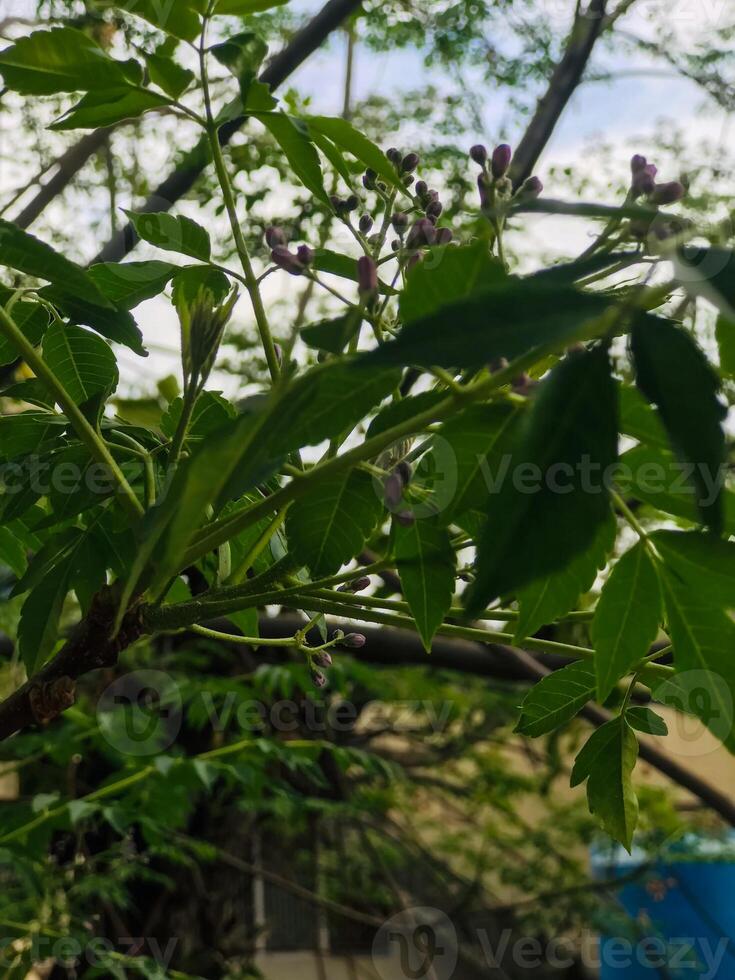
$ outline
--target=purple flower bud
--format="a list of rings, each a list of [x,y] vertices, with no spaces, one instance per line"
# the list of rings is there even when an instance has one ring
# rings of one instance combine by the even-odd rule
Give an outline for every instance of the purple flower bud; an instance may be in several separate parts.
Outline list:
[[[314,252],[312,248],[305,244],[297,247],[297,257],[303,266],[308,266],[314,261]]]
[[[443,206],[440,201],[436,200],[432,200],[426,207],[426,215],[429,217],[434,217],[438,218],[441,214],[443,210]]]
[[[269,248],[273,249],[279,246],[283,246],[287,245],[288,241],[287,237],[282,228],[275,226],[268,226],[265,231],[265,240]]]
[[[392,472],[385,478],[383,486],[385,505],[391,510],[395,509],[401,502],[403,490],[403,483],[398,473]]]
[[[386,151],[386,155],[389,160],[396,166],[400,165],[402,159],[402,155],[400,151],[395,147],[391,147]]]
[[[428,191],[428,186],[425,180],[420,180],[416,182],[415,191],[418,197],[422,198],[427,195]]]
[[[543,184],[539,178],[535,176],[531,176],[523,184],[520,192],[523,197],[528,198],[535,198],[539,197],[543,190]]]
[[[341,646],[351,649],[359,649],[365,646],[366,642],[366,638],[364,635],[356,633],[352,633],[346,635],[341,642]]]
[[[396,521],[401,525],[405,527],[411,527],[415,522],[415,517],[412,511],[405,510],[396,514],[395,517]]]
[[[298,256],[293,254],[286,246],[276,246],[271,252],[271,260],[278,266],[293,275],[299,275],[303,273],[304,267]]]
[[[404,488],[410,484],[413,474],[410,464],[404,460],[402,460],[397,465],[395,469],[396,473],[399,477]]]
[[[339,214],[343,205],[343,200],[336,195],[330,195],[329,199],[332,206],[335,211]]]
[[[391,223],[393,228],[399,235],[403,235],[409,223],[409,219],[408,215],[402,212],[395,212],[391,218]]]
[[[414,151],[405,155],[401,162],[401,168],[404,173],[412,173],[418,167],[419,161],[419,156]]]
[[[646,238],[651,227],[652,219],[639,218],[635,218],[630,220],[629,228],[630,232],[635,238],[642,239]]]
[[[279,365],[282,365],[283,359],[283,352],[282,348],[278,343],[274,343],[273,346],[277,361]]]
[[[657,173],[657,168],[651,164],[645,166],[634,173],[632,178],[631,185],[632,190],[636,196],[641,195],[649,195],[655,190],[655,177]]]
[[[498,179],[504,176],[509,168],[512,156],[512,152],[511,147],[507,144],[500,144],[493,151],[491,162],[491,171],[494,178]]]
[[[377,294],[378,288],[378,271],[377,266],[373,258],[367,255],[362,255],[357,262],[357,272],[358,290],[361,296],[371,296]]]
[[[416,178],[413,174],[405,174],[402,178],[402,182],[404,186],[408,188],[414,183]]]
[[[363,235],[367,235],[372,230],[374,222],[373,218],[368,214],[363,214],[359,220],[359,230]]]
[[[685,196],[686,191],[682,183],[678,181],[672,181],[667,183],[657,184],[654,189],[650,199],[652,204],[659,205],[667,205],[675,203],[681,200]]]
[[[331,655],[326,651],[320,651],[312,656],[312,663],[318,667],[327,669],[332,666],[333,661]]]
[[[326,677],[322,671],[315,669],[311,669],[311,678],[313,683],[316,688],[322,688],[326,685],[327,681]]]
[[[365,189],[370,190],[375,189],[376,185],[377,173],[369,167],[365,172],[362,178],[362,182]]]
[[[632,175],[644,169],[647,165],[647,161],[645,157],[639,154],[635,154],[631,159],[630,164]]]
[[[447,227],[443,227],[436,230],[436,243],[440,245],[448,245],[453,239],[453,233],[451,229]]]
[[[409,272],[424,259],[421,252],[415,252],[411,255],[410,255],[406,263],[406,271]]]
[[[367,576],[362,576],[356,580],[351,583],[351,591],[356,593],[364,590],[370,586],[371,582],[370,578]]]
[[[406,242],[407,247],[414,248],[433,244],[436,237],[436,231],[431,221],[427,218],[417,219],[411,228],[408,234]]]
[[[488,158],[488,153],[486,147],[481,144],[476,144],[471,147],[469,154],[472,160],[480,166],[484,168]]]
[[[392,251],[396,252],[397,251],[401,248],[401,241],[398,239],[394,239],[391,243],[391,247]]]
[[[343,207],[346,212],[351,212],[357,209],[359,205],[359,200],[357,196],[353,194],[348,197],[344,202]]]

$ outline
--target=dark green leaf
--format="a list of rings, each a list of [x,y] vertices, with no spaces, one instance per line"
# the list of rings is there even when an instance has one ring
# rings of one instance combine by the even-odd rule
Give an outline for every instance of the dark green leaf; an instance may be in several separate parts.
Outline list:
[[[12,307],[12,316],[15,323],[28,340],[35,346],[40,342],[49,322],[49,311],[39,304],[32,302],[19,301]],[[18,359],[18,351],[7,337],[0,336],[0,366],[12,363]],[[12,293],[0,287],[0,304],[6,305]]]
[[[357,260],[348,256],[326,249],[317,248],[315,252],[312,267],[315,271],[328,273],[357,282],[358,277],[357,266]],[[379,284],[379,291],[386,295],[394,295],[397,291],[380,279]]]
[[[553,731],[565,724],[577,715],[584,705],[594,697],[595,687],[595,676],[593,663],[586,661],[578,661],[552,672],[532,687],[522,703],[520,717],[515,730],[519,733],[531,737],[537,737]]]
[[[291,552],[300,563],[307,566],[316,579],[336,573],[342,565],[357,555],[376,526],[382,513],[382,501],[373,479],[368,473],[356,469],[321,480],[310,493],[298,499],[289,510],[286,522],[286,531]]]
[[[610,576],[603,587],[592,624],[591,637],[596,653],[597,688],[599,701],[605,701],[617,682],[648,654],[651,646],[657,635],[662,615],[662,600],[657,571],[644,543],[639,542],[616,563]]]
[[[23,575],[27,567],[27,561],[26,550],[23,544],[12,532],[8,527],[0,527],[0,564],[8,566],[18,579]]]
[[[282,6],[290,0],[217,0],[215,14],[245,16],[267,10],[277,6]]]
[[[84,404],[98,394],[108,395],[117,387],[118,373],[116,359],[109,345],[100,337],[82,328],[74,326],[65,326],[57,321],[49,327],[44,338],[43,349],[44,360],[77,405]]]
[[[112,341],[123,344],[141,356],[146,357],[149,355],[142,344],[142,334],[131,313],[126,310],[93,304],[68,293],[61,283],[44,287],[39,294],[49,301],[66,317],[74,324],[90,326],[98,333]]]
[[[0,459],[12,459],[38,450],[40,446],[50,438],[61,433],[68,424],[65,418],[45,412],[27,411],[16,414],[0,416]]]
[[[508,277],[505,280],[467,298],[448,303],[435,312],[406,324],[395,341],[385,344],[368,356],[376,363],[452,367],[477,367],[502,357],[512,360],[540,346],[552,345],[561,348],[594,335],[597,328],[593,321],[609,305],[605,297],[580,293],[568,286],[546,286]]]
[[[193,72],[180,66],[170,57],[156,53],[144,55],[152,84],[156,85],[170,97],[178,100],[194,80],[195,76]]]
[[[648,400],[657,406],[661,419],[678,454],[696,466],[692,478],[697,489],[697,501],[704,520],[718,533],[723,527],[722,487],[724,451],[724,435],[722,424],[726,411],[718,398],[720,384],[716,373],[688,333],[667,320],[648,316],[634,323],[631,339],[631,347],[635,362],[637,384]]]
[[[18,642],[20,655],[30,678],[48,660],[60,638],[59,623],[68,589],[68,568],[60,567],[52,570],[29,594],[22,608],[18,631]]]
[[[99,291],[89,275],[80,267],[53,250],[51,247],[7,221],[0,219],[0,264],[45,281],[59,284],[67,293],[103,308],[112,306]]]
[[[433,409],[446,398],[445,392],[433,390],[410,396],[393,401],[382,409],[370,423],[367,432],[369,438],[380,434],[415,417]]]
[[[634,729],[642,733],[657,736],[666,736],[668,733],[668,727],[664,719],[648,707],[640,706],[634,706],[628,708],[625,714],[626,721]]]
[[[162,249],[185,254],[207,263],[211,258],[211,245],[208,232],[194,221],[184,216],[175,216],[164,212],[140,213],[125,211],[140,238]]]
[[[89,92],[60,119],[51,125],[49,129],[59,131],[66,131],[78,129],[94,129],[113,125],[123,121],[137,118],[146,112],[167,105],[168,101],[160,95],[152,91],[128,88],[106,89],[100,92]]]
[[[730,319],[720,314],[717,321],[716,335],[719,352],[720,369],[723,375],[731,379],[735,379],[735,318]]]
[[[56,28],[49,31],[38,31],[20,39],[0,53],[0,72],[8,88],[27,95],[49,95],[61,92],[94,91],[124,87],[130,82],[139,83],[143,74],[136,62],[119,62],[112,59],[85,33],[71,28]]]
[[[283,151],[294,176],[316,197],[324,203],[328,203],[328,196],[324,187],[324,181],[319,156],[308,135],[308,130],[302,121],[282,113],[258,113],[257,118],[267,128]]]
[[[341,118],[333,118],[322,116],[309,116],[306,120],[310,129],[324,135],[344,151],[349,152],[364,164],[365,168],[371,168],[390,185],[405,193],[405,189],[391,163],[380,149],[346,120]]]
[[[347,345],[357,332],[361,323],[361,315],[355,311],[339,317],[307,326],[301,330],[300,336],[309,347],[330,352],[336,354],[342,353]]]
[[[657,413],[643,397],[636,387],[620,383],[619,388],[619,399],[620,431],[625,434],[649,446],[667,450],[670,445],[666,432]]]
[[[614,544],[617,530],[614,518],[611,513],[609,519],[602,524],[590,548],[572,560],[566,567],[532,583],[518,592],[518,600],[520,613],[515,632],[515,643],[521,643],[524,638],[537,632],[542,626],[551,623],[565,615],[576,607],[580,596],[588,592],[592,587],[599,571],[605,564]]]
[[[735,320],[735,254],[732,250],[720,247],[700,247],[687,245],[681,248],[674,261],[674,267],[679,282],[690,295],[703,297],[713,304],[725,316],[731,320]]]
[[[234,409],[219,393],[206,391],[198,397],[187,431],[187,441],[194,442],[205,438],[232,421],[235,415]],[[183,399],[179,397],[171,402],[168,409],[161,419],[161,431],[169,438],[173,437],[180,418],[183,405]]]
[[[457,247],[452,245],[437,247],[409,273],[407,284],[400,296],[400,311],[404,323],[427,317],[449,304],[457,302],[492,286],[502,284],[508,279],[499,262],[490,256],[487,244],[483,239],[470,245]]]
[[[185,41],[192,41],[199,36],[201,28],[200,20],[196,12],[196,3],[189,0],[127,0],[125,10],[146,20],[168,34]]]
[[[410,526],[406,527],[394,521],[395,557],[403,591],[425,648],[429,653],[433,638],[451,605],[454,588],[456,558],[447,529],[435,518],[416,519]]]
[[[589,547],[609,514],[609,496],[602,475],[608,473],[617,456],[617,393],[606,351],[601,348],[567,356],[540,386],[532,408],[519,428],[518,437],[508,473],[488,504],[488,519],[478,551],[475,581],[468,592],[468,613],[479,613],[496,597],[513,592],[533,581],[558,570]]]
[[[232,73],[239,82],[243,103],[247,101],[248,90],[252,82],[256,80],[259,69],[268,51],[268,47],[261,37],[253,32],[243,32],[232,37],[221,43],[215,45],[210,49],[215,58]]]
[[[633,836],[638,820],[638,802],[632,783],[631,776],[638,756],[638,742],[633,730],[623,717],[618,717],[603,725],[593,733],[576,758],[571,777],[571,785],[575,786],[587,779],[587,795],[590,811],[600,818],[605,830],[630,852]]]
[[[160,294],[174,275],[180,272],[180,267],[166,262],[152,260],[143,262],[117,263],[101,263],[90,267],[89,274],[102,294],[119,309],[131,310],[144,301]]]

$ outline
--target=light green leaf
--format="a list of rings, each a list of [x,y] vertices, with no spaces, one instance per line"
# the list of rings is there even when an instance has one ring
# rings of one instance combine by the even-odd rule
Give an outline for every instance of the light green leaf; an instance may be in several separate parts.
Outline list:
[[[130,83],[140,83],[143,73],[136,62],[118,62],[108,57],[101,47],[83,32],[70,28],[56,28],[49,31],[35,31],[0,52],[0,72],[8,88],[26,95],[49,95],[61,92],[94,91],[124,87]]]
[[[113,125],[126,120],[137,118],[146,112],[167,105],[168,101],[160,95],[152,91],[128,88],[106,89],[100,92],[91,92],[86,95],[61,118],[48,128],[57,131],[68,131],[78,129],[94,129]]]
[[[185,41],[192,41],[197,38],[201,30],[201,24],[196,11],[196,3],[192,0],[127,0],[125,10],[146,20],[169,35]]]
[[[295,177],[322,202],[328,203],[328,196],[325,190],[321,165],[317,151],[309,138],[308,130],[302,120],[281,113],[259,113],[255,116],[269,131],[283,151]]]
[[[569,355],[557,365],[538,389],[533,406],[520,427],[510,469],[488,507],[488,518],[478,550],[475,581],[467,594],[468,613],[477,614],[498,596],[503,596],[566,566],[568,562],[590,547],[602,525],[610,516],[609,494],[602,478],[617,457],[617,394],[605,348]]]
[[[172,283],[172,298],[175,305],[192,303],[196,299],[201,289],[206,289],[212,293],[215,303],[222,303],[227,297],[230,291],[230,284],[227,276],[219,270],[206,266],[185,266],[175,272]]]
[[[195,76],[193,72],[180,66],[172,58],[159,54],[145,54],[146,63],[152,84],[156,85],[170,97],[178,100],[194,80]]]
[[[316,271],[329,273],[356,282],[358,278],[357,265],[357,260],[349,256],[338,253],[328,249],[322,249],[316,248],[314,252],[314,258],[311,267]],[[386,295],[395,295],[397,291],[384,281],[379,280],[379,291]]]
[[[648,403],[635,386],[619,383],[620,432],[625,434],[651,447],[668,450],[670,445],[666,432],[656,411]]]
[[[722,423],[727,411],[718,398],[720,383],[718,376],[704,354],[686,331],[667,320],[649,316],[643,321],[636,321],[631,336],[631,348],[635,363],[637,385],[650,402],[655,404],[674,448],[681,457],[695,465],[691,478],[697,490],[697,501],[704,520],[719,534],[723,526],[723,511],[722,488],[725,439]],[[682,399],[682,391],[687,391],[687,399]],[[692,403],[698,407],[692,411]]]
[[[631,775],[637,761],[638,749],[637,739],[631,727],[623,717],[618,717],[603,725],[593,733],[576,758],[571,777],[571,786],[576,786],[587,779],[587,795],[590,811],[599,818],[605,830],[630,852],[634,833],[638,819],[638,801],[632,784]]]
[[[603,587],[591,628],[591,637],[596,653],[595,659],[598,697],[601,702],[606,700],[618,681],[648,654],[651,646],[657,635],[662,615],[662,596],[656,568],[644,543],[639,541],[616,563],[610,576]]]
[[[719,352],[720,368],[723,375],[731,379],[735,379],[735,318],[730,319],[721,314],[717,319],[716,330],[716,336]]]
[[[264,11],[277,6],[282,6],[289,2],[289,0],[217,0],[217,4],[215,10],[215,14],[222,15],[226,15],[245,16]]]
[[[490,256],[486,241],[479,240],[470,245],[457,247],[452,245],[438,247],[432,251],[431,263],[418,263],[409,273],[407,283],[400,296],[400,312],[404,323],[427,317],[448,304],[462,300],[475,293],[506,281],[507,277],[500,263]]]
[[[519,644],[526,637],[534,634],[543,626],[559,619],[575,608],[580,597],[591,589],[599,571],[605,564],[614,545],[616,534],[616,523],[611,513],[608,520],[602,524],[590,548],[575,558],[565,567],[532,583],[518,592],[518,598],[520,614],[516,627],[514,641]]]
[[[38,303],[33,302],[17,301],[13,307],[12,314],[14,322],[29,341],[35,346],[39,343],[48,325],[50,317],[48,310]],[[14,345],[4,336],[0,336],[0,366],[12,363],[18,359],[18,352]],[[12,295],[12,291],[0,287],[0,304],[5,306]]]
[[[140,213],[125,211],[140,238],[162,249],[185,254],[209,263],[211,255],[211,244],[208,232],[193,220],[181,215],[175,216],[164,212]]]
[[[587,661],[577,661],[547,675],[532,688],[523,700],[520,717],[515,729],[518,733],[531,737],[537,737],[553,731],[565,724],[577,715],[584,705],[594,697],[595,687],[594,665]]]
[[[315,579],[336,573],[344,563],[357,555],[376,526],[383,510],[382,503],[371,476],[362,470],[356,469],[320,480],[312,492],[298,499],[289,510],[286,522],[286,532],[291,551],[300,564],[307,565]]]
[[[371,168],[390,185],[405,193],[405,189],[393,165],[380,149],[345,119],[322,116],[310,116],[305,118],[310,129],[319,133],[328,138],[343,151],[351,153],[367,168]]]
[[[82,328],[74,326],[65,326],[57,321],[47,330],[43,344],[43,358],[76,404],[82,405],[98,394],[108,395],[117,387],[118,371],[115,357],[109,345],[100,337]]]
[[[235,416],[235,411],[232,405],[216,392],[204,391],[197,399],[187,431],[187,442],[193,442],[200,441],[232,421]],[[160,426],[163,433],[169,438],[173,437],[180,418],[184,400],[180,397],[176,397],[171,403],[161,419]]]
[[[144,301],[160,294],[174,275],[180,271],[180,267],[167,262],[152,260],[150,261],[122,263],[103,263],[94,265],[89,268],[89,275],[104,296],[120,309],[131,310]]]
[[[451,546],[449,531],[439,523],[437,518],[416,519],[408,528],[395,521],[393,530],[396,562],[404,594],[414,618],[425,649],[430,653],[432,640],[450,607],[454,590],[454,579],[456,564],[456,556]]]

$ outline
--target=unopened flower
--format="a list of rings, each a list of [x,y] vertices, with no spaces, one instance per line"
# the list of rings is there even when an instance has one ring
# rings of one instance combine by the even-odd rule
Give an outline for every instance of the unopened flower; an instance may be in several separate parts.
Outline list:
[[[327,669],[332,666],[333,661],[331,655],[326,651],[319,651],[312,656],[312,663],[318,667]]]
[[[400,165],[402,159],[402,155],[400,151],[395,147],[391,147],[386,151],[386,155],[389,160],[396,166]]]
[[[480,166],[484,167],[488,158],[488,153],[486,147],[481,144],[477,144],[472,146],[469,152],[471,159]]]
[[[530,176],[524,183],[519,191],[519,195],[527,199],[534,199],[540,196],[543,191],[543,184],[539,178],[535,176]]]
[[[415,191],[418,197],[422,200],[427,194],[428,190],[428,186],[425,180],[418,180],[415,187]]]
[[[644,169],[647,165],[646,157],[636,153],[631,159],[630,164],[632,175]]]
[[[411,173],[416,170],[419,163],[419,155],[412,151],[404,156],[401,162],[401,170],[405,173]]]
[[[341,640],[341,645],[350,649],[361,649],[366,643],[366,637],[362,634],[352,633],[347,635]]]
[[[310,265],[314,259],[314,252],[312,248],[304,244],[297,248],[297,255],[298,259],[305,267]]]
[[[371,215],[367,214],[364,214],[360,216],[358,228],[363,235],[369,234],[373,227],[374,221]]]
[[[373,257],[366,255],[362,255],[357,262],[357,273],[358,289],[360,296],[364,299],[376,296],[378,291],[378,269]]]
[[[365,172],[362,178],[363,187],[368,190],[372,190],[376,188],[377,173],[369,167]]]
[[[405,527],[411,527],[415,522],[415,516],[412,511],[405,510],[396,514],[395,517],[396,521],[401,525]]]
[[[431,221],[427,218],[417,219],[410,230],[407,237],[406,244],[408,248],[415,248],[435,243],[436,231]]]
[[[277,266],[293,275],[301,275],[305,267],[296,254],[292,253],[286,246],[278,246],[272,249],[271,254],[271,259]]]
[[[442,227],[437,229],[436,236],[436,243],[439,245],[448,245],[453,239],[453,233],[451,229],[447,227]]]
[[[668,182],[656,185],[650,197],[651,203],[658,205],[666,205],[675,203],[679,201],[685,196],[686,192],[685,188],[681,182],[677,181]]]
[[[649,195],[655,190],[655,179],[657,172],[656,166],[652,164],[646,164],[641,168],[634,172],[631,183],[631,188],[635,195]]]
[[[404,486],[400,476],[394,471],[385,478],[383,486],[383,492],[385,505],[391,510],[395,509],[401,502]]]
[[[400,212],[395,212],[391,218],[391,224],[396,233],[402,236],[407,228],[410,220],[407,214]]]
[[[443,206],[440,201],[436,200],[432,200],[426,207],[426,213],[427,217],[433,217],[438,218],[441,214],[443,210]]]
[[[483,171],[478,175],[477,182],[480,198],[480,205],[483,210],[487,210],[492,206],[491,193],[491,181],[487,174]]]
[[[512,154],[511,147],[507,144],[500,144],[494,149],[491,160],[491,171],[493,176],[496,180],[504,176],[507,172],[511,162]]]
[[[278,246],[283,246],[287,245],[288,239],[283,229],[277,226],[268,226],[265,231],[265,239],[268,246],[272,249]]]
[[[326,685],[327,681],[326,677],[322,671],[316,669],[312,669],[310,673],[311,673],[311,678],[313,683],[316,688],[322,688]]]

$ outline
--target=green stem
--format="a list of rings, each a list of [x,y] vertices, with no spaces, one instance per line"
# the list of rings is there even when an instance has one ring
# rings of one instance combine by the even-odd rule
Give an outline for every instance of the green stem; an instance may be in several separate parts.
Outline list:
[[[229,585],[236,586],[241,584],[247,573],[274,535],[282,525],[285,520],[289,505],[285,505],[279,512],[244,556],[230,575]]]
[[[144,509],[104,441],[80,410],[59,380],[18,327],[4,307],[0,305],[0,332],[12,343],[35,374],[55,396],[56,400],[63,410],[81,442],[85,445],[94,459],[108,468],[120,491],[122,504],[130,517],[137,521],[144,514]]]
[[[195,385],[190,385],[185,393],[182,406],[182,410],[172,442],[168,462],[168,469],[171,473],[178,463],[186,438],[198,395]]]
[[[292,644],[296,645],[296,638],[292,635],[287,637],[277,638],[261,638],[247,637],[222,631],[212,629],[196,624],[186,628],[200,635],[214,639],[221,640],[237,644],[256,646],[273,646],[277,647]]]
[[[200,50],[201,74],[207,121],[206,130],[212,153],[214,165],[241,265],[271,377],[274,382],[280,377],[280,367],[267,316],[262,300],[257,279],[238,218],[232,186],[218,137],[218,129],[212,112],[211,97],[206,62],[206,53],[204,43],[206,28],[205,23]]]

